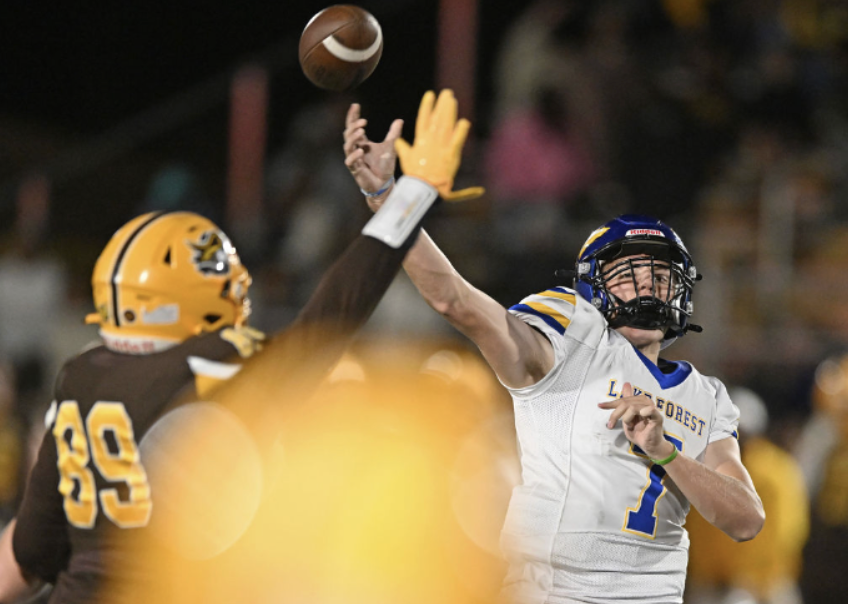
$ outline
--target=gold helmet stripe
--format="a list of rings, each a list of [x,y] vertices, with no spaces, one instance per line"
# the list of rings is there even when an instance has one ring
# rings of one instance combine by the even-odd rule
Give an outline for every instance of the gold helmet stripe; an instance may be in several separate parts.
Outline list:
[[[147,220],[140,224],[136,230],[128,236],[117,256],[110,279],[112,290],[112,297],[113,315],[116,327],[120,326],[121,320],[119,312],[117,279],[125,256],[135,238],[146,228],[161,217],[169,212],[161,211],[155,213]]]

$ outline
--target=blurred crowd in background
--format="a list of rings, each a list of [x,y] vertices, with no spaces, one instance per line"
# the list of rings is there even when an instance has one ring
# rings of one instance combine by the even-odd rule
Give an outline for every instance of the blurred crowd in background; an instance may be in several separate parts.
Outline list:
[[[529,1],[501,36],[492,63],[478,65],[494,93],[478,100],[471,145],[458,184],[485,184],[488,194],[480,200],[441,208],[426,226],[463,275],[507,306],[526,295],[562,283],[554,271],[570,268],[588,232],[620,213],[654,214],[675,228],[687,244],[704,279],[695,287],[695,320],[705,332],[687,336],[666,352],[726,381],[742,411],[742,455],[763,498],[768,519],[763,534],[751,543],[736,545],[692,518],[691,601],[700,603],[761,602],[845,602],[848,595],[848,345],[848,27],[848,4],[838,0],[615,0],[587,2]],[[293,111],[278,144],[268,146],[260,221],[233,225],[190,149],[174,149],[114,215],[114,225],[152,209],[188,209],[206,214],[229,232],[252,275],[256,327],[285,324],[302,305],[326,267],[364,223],[368,210],[342,162],[341,133],[351,96],[327,94]],[[46,174],[20,180],[0,259],[0,514],[5,521],[13,515],[33,447],[41,435],[53,377],[61,362],[96,336],[81,320],[90,309],[88,282],[94,259],[110,232],[74,239],[50,218],[49,206],[62,200]],[[401,274],[362,335],[433,339],[458,338],[420,299]],[[377,128],[397,115],[383,115],[368,130],[373,140],[386,134]],[[281,76],[308,85],[293,68]]]

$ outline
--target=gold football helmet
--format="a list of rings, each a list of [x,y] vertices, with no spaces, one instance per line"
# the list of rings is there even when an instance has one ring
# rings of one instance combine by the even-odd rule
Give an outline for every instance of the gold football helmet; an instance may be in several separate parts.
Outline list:
[[[107,244],[96,263],[92,278],[93,297],[97,312],[86,316],[86,323],[99,323],[101,336],[110,348],[124,352],[145,353],[163,350],[190,337],[225,326],[242,326],[250,313],[248,290],[251,279],[227,236],[210,220],[190,212],[154,212],[137,217],[118,230]]]

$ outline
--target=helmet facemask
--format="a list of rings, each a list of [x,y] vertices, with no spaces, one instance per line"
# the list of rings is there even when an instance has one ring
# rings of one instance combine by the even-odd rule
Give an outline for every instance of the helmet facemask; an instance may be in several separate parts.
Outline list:
[[[592,293],[591,302],[604,315],[611,327],[616,328],[624,326],[648,330],[660,329],[664,331],[666,340],[672,340],[682,335],[688,329],[699,330],[697,326],[687,324],[693,308],[691,297],[694,283],[699,277],[687,254],[678,248],[663,241],[638,240],[625,242],[617,241],[605,247],[578,263],[576,281],[589,285]],[[630,292],[626,300],[612,291]]]

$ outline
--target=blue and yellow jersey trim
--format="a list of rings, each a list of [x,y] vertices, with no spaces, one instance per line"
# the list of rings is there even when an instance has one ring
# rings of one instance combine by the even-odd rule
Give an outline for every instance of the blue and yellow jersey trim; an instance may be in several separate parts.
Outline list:
[[[576,304],[576,293],[564,287],[556,287],[528,297],[520,303],[513,306],[508,310],[513,312],[526,314],[537,317],[543,321],[560,335],[564,334],[565,330],[570,324]]]

